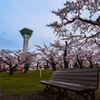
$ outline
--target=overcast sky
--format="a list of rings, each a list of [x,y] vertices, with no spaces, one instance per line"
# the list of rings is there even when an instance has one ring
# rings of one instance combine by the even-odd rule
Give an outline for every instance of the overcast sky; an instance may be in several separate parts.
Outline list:
[[[0,50],[3,49],[8,49],[12,50],[23,49],[23,39],[19,31],[25,27],[30,29],[34,31],[32,36],[29,41],[29,49],[30,47],[32,51],[33,50],[35,49],[34,45],[36,44],[43,45],[45,42],[45,44],[49,44],[49,42],[53,42],[55,38],[55,35],[53,35],[53,30],[51,28],[47,27],[46,28],[46,24],[48,24],[56,20],[57,20],[58,17],[50,12],[51,11],[54,9],[56,10],[63,7],[63,2],[64,4],[66,0],[0,0]]]

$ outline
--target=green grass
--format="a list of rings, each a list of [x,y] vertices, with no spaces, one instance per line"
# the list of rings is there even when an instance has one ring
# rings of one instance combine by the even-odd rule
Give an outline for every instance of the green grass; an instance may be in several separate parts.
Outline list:
[[[39,71],[30,71],[27,73],[19,72],[15,72],[13,76],[9,76],[9,73],[8,72],[4,72],[0,73],[0,85],[3,89],[4,96],[5,95],[12,95],[25,92],[34,91],[41,91],[43,90],[45,86],[40,83],[40,80],[49,80],[51,76],[52,72],[52,70],[43,70],[42,73],[42,78],[40,78],[40,76]]]
[[[3,89],[4,96],[5,95],[12,95],[21,93],[25,92],[38,91],[40,92],[43,91],[44,87],[45,89],[45,85],[42,85],[40,82],[40,80],[48,80],[50,79],[52,74],[52,70],[42,70],[42,78],[40,78],[40,74],[39,73],[41,72],[37,71],[30,71],[27,73],[19,72],[15,72],[13,76],[9,76],[9,73],[8,72],[4,72],[0,73],[0,87],[4,88]],[[100,97],[100,73],[99,75],[99,79],[98,90],[97,88],[96,93],[97,97]]]

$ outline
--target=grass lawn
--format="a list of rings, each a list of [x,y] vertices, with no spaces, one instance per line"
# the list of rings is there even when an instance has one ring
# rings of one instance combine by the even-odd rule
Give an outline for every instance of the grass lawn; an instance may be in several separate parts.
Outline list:
[[[4,88],[3,89],[4,95],[12,95],[25,92],[34,91],[42,91],[45,87],[45,85],[42,85],[40,82],[40,80],[49,80],[51,76],[52,72],[52,70],[42,70],[42,78],[40,78],[40,71],[28,71],[28,73],[23,73],[22,71],[16,72],[14,72],[13,76],[9,76],[9,73],[8,72],[4,72],[0,73],[0,87]]]
[[[40,78],[40,71],[30,71],[27,73],[23,73],[22,71],[18,72],[15,72],[13,76],[9,76],[9,73],[8,72],[4,72],[0,73],[0,87],[2,87],[4,94],[5,95],[12,95],[25,92],[36,91],[42,91],[45,87],[45,85],[42,85],[40,82],[40,80],[48,80],[50,79],[52,74],[52,70],[42,70],[42,78]],[[100,73],[99,76],[99,84],[98,88],[96,92],[96,96],[100,96]]]

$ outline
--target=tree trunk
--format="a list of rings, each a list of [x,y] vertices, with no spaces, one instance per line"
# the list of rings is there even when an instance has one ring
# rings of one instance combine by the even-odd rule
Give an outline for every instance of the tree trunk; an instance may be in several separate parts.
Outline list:
[[[66,40],[65,42],[65,48],[63,58],[64,64],[64,68],[68,68],[69,61],[66,60],[67,52],[67,47],[68,45]]]
[[[69,61],[64,60],[64,68],[69,68],[68,65],[69,65]]]
[[[57,66],[53,65],[52,66],[53,71],[56,71],[56,67]]]
[[[79,59],[78,55],[75,57],[77,57],[77,61],[79,65],[80,68],[83,68],[83,64],[82,66],[83,61]]]
[[[13,68],[11,62],[9,65],[9,76],[13,76],[14,69]]]
[[[91,68],[93,68],[93,65],[91,59],[89,59],[90,67]]]
[[[83,64],[82,66],[83,61],[79,60],[78,59],[79,66],[82,70],[83,66]]]
[[[55,63],[54,61],[52,57],[52,55],[50,60],[49,62],[46,58],[45,60],[52,66],[53,71],[56,71],[56,64],[59,62]]]
[[[83,67],[82,63],[79,63],[80,68],[82,69]]]
[[[1,71],[1,63],[0,65],[0,73]]]
[[[39,62],[37,62],[37,71],[39,67]]]
[[[13,72],[14,72],[13,68],[10,68],[9,72],[9,76],[13,76]]]
[[[49,69],[49,66],[47,60],[46,62],[46,66],[45,64],[44,69]]]
[[[73,68],[79,68],[79,65],[75,62],[73,66]]]
[[[60,67],[63,68],[62,64],[62,62]]]
[[[24,67],[24,73],[27,73],[27,69],[28,68]]]
[[[16,64],[13,68],[11,65],[9,66],[10,70],[9,72],[9,76],[12,76],[15,70],[18,65]]]
[[[27,72],[29,69],[29,64],[25,64],[24,67],[24,73],[28,73]]]

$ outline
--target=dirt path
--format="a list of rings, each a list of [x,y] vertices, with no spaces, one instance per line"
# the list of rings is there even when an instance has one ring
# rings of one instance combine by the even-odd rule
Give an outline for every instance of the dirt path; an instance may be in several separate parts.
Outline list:
[[[27,93],[15,94],[17,95],[9,96],[2,96],[1,95],[0,100],[47,100],[45,98],[38,95],[38,93],[32,92],[27,92]]]
[[[17,95],[9,96],[0,96],[0,100],[62,100],[64,99],[60,99],[57,97],[57,93],[53,93],[53,92],[49,94],[50,93],[43,93],[41,94],[37,92],[26,92],[28,93],[15,94]]]
[[[2,96],[3,95],[2,88],[1,86],[0,88],[0,96]]]
[[[67,100],[67,98],[63,96],[60,95],[58,95],[58,92],[54,92],[52,91],[52,92],[46,92],[41,94],[37,92],[26,92],[26,93],[17,94],[12,96],[1,96],[2,95],[2,88],[0,87],[0,94],[1,94],[0,96],[0,100]],[[84,100],[82,97],[77,96],[78,98],[76,98],[76,95],[73,96],[73,93],[71,93],[71,99],[70,100]],[[96,98],[96,100],[100,100],[100,98]],[[74,98],[73,98],[74,97]]]

